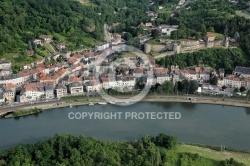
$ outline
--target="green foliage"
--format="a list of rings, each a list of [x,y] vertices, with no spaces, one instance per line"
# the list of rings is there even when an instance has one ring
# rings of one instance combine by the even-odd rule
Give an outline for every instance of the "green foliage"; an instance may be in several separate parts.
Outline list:
[[[177,153],[176,150],[178,142],[176,138],[162,133],[155,137],[146,136],[136,141],[122,142],[99,141],[93,138],[87,138],[82,136],[76,137],[69,135],[57,135],[53,138],[46,141],[41,141],[35,144],[18,145],[18,146],[8,149],[0,151],[0,166],[15,166],[20,165],[31,166],[35,165],[38,166],[52,165],[61,166],[84,166],[95,165],[104,166],[108,165],[113,166],[127,165],[126,166],[134,165],[141,166],[161,166],[165,165],[174,166],[192,165],[197,166],[201,165],[212,166],[244,166],[232,159],[221,162],[199,156],[198,154],[184,153]]]
[[[152,30],[152,35],[150,35],[154,38],[158,38],[160,35],[159,31],[157,30]]]
[[[212,76],[210,79],[210,83],[213,85],[217,85],[218,81],[218,77],[216,76]]]
[[[159,135],[155,137],[154,143],[158,146],[163,147],[167,149],[171,149],[176,148],[176,147],[178,143],[177,138],[172,136],[167,135],[163,133],[159,134]]]
[[[60,40],[60,37],[69,42],[68,46],[70,50],[79,48],[83,46],[88,47],[92,47],[96,44],[96,40],[103,40],[103,26],[105,22],[111,25],[116,22],[121,23],[117,29],[119,32],[126,31],[127,27],[137,26],[141,21],[146,22],[148,18],[145,14],[147,8],[148,2],[143,1],[127,0],[129,1],[117,0],[115,3],[111,0],[92,0],[91,5],[81,5],[79,2],[71,0],[45,0],[41,1],[29,0],[2,0],[0,4],[0,57],[8,53],[17,53],[19,48],[27,48],[31,50],[32,46],[29,42],[43,34],[48,34],[55,35],[55,40]],[[130,43],[136,46],[137,38]],[[137,35],[135,29],[135,33],[133,36]]]
[[[222,161],[221,164],[221,166],[244,166],[244,164],[236,162],[233,158],[228,159],[230,160],[227,159],[226,161]]]
[[[172,24],[184,24],[187,29],[180,29],[185,31],[179,32],[181,31],[174,32],[172,37],[176,39],[177,38],[182,38],[189,35],[185,35],[189,29],[191,29],[204,34],[208,31],[212,32],[214,31],[218,33],[225,34],[233,38],[234,36],[238,40],[242,49],[245,53],[250,54],[250,36],[249,38],[250,30],[250,20],[243,17],[236,16],[235,10],[238,10],[247,6],[247,1],[241,0],[238,4],[232,3],[227,0],[222,0],[218,1],[214,0],[204,0],[200,1],[193,1],[189,4],[191,8],[190,10],[181,10],[172,18],[170,18],[169,23]],[[239,33],[236,35],[234,34]]]
[[[195,93],[198,89],[199,85],[198,87],[198,82],[195,80],[184,80],[182,81],[180,83],[180,81],[176,83],[177,85],[177,87],[175,88],[177,88],[179,92],[186,94],[191,94]]]
[[[240,87],[240,92],[242,92],[246,91],[246,88],[243,86]]]
[[[41,112],[42,110],[38,108],[33,108],[35,109],[25,110],[20,110],[13,112],[13,116],[16,117],[18,117],[31,114],[36,114]]]
[[[158,86],[156,90],[158,92],[156,93],[163,94],[173,94],[174,89],[174,85],[173,84],[171,81],[165,81],[162,85]]]
[[[231,49],[215,48],[210,48],[212,49],[207,49],[201,50],[197,52],[187,53],[183,53],[176,55],[163,58],[157,60],[156,63],[160,65],[165,64],[165,67],[169,67],[174,64],[178,64],[179,65],[181,69],[191,66],[207,65],[212,67],[216,69],[221,68],[225,68],[225,70],[227,74],[232,72],[236,65],[237,66],[248,66],[249,62],[242,50],[238,48]]]

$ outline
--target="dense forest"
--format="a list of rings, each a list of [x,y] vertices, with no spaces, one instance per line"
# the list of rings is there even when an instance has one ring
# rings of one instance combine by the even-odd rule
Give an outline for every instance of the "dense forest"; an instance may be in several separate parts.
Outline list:
[[[169,67],[172,65],[179,65],[180,68],[183,69],[187,67],[200,65],[203,66],[209,66],[215,69],[224,68],[225,68],[226,73],[229,74],[233,71],[235,66],[248,66],[250,65],[249,61],[249,57],[246,57],[246,54],[239,48],[226,49],[220,48],[212,48],[208,49],[203,49],[197,52],[183,53],[174,56],[164,57],[166,58],[157,59],[156,62],[157,63],[162,66]]]
[[[0,166],[19,166],[23,165],[28,166],[47,166],[51,165],[60,166],[88,166],[92,165],[101,166],[134,166],[132,165],[141,166],[163,166],[167,165],[180,166],[187,165],[198,166],[202,165],[211,166],[243,166],[243,164],[238,163],[233,159],[222,161],[216,161],[202,157],[197,154],[185,153],[178,153],[174,150],[177,148],[178,144],[176,137],[170,136],[164,134],[160,134],[155,137],[146,136],[139,140],[126,142],[119,142],[99,141],[93,138],[87,138],[82,136],[76,137],[69,135],[63,135],[61,136],[57,135],[53,138],[47,141],[42,141],[35,144],[18,145],[18,146],[0,152]]]

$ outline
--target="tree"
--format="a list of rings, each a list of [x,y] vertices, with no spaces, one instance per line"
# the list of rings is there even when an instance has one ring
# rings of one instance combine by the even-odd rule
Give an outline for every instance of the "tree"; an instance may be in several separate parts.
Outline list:
[[[223,91],[224,90],[227,88],[224,84],[222,87]]]
[[[189,81],[187,80],[183,80],[181,83],[181,89],[183,90],[180,90],[186,94],[190,93],[189,92],[189,86],[190,88]]]
[[[158,38],[160,35],[159,31],[157,30],[152,30],[151,34],[152,32],[151,36],[154,38]]]
[[[238,32],[235,32],[234,37],[235,40],[238,41],[239,41],[240,36]]]
[[[240,90],[241,93],[245,91],[246,89],[243,85],[242,87],[241,85]]]
[[[235,93],[239,92],[239,88],[236,87],[234,90],[234,94]]]
[[[201,24],[201,29],[202,35],[206,35],[207,33],[206,25],[205,24]]]
[[[173,92],[174,86],[172,82],[170,81],[165,81],[162,85],[162,87],[163,93],[170,94],[174,93]]]
[[[190,81],[189,82],[189,93],[193,94],[193,93],[197,91],[199,86],[197,81],[196,80],[192,80]]]
[[[247,93],[247,101],[249,99],[250,95],[250,90],[248,90]]]
[[[156,91],[158,94],[162,94],[163,93],[163,89],[162,86],[158,86],[156,90]]]
[[[214,28],[210,26],[208,29],[209,32],[213,32],[214,33],[215,32]]]
[[[210,83],[213,85],[217,85],[218,83],[218,77],[216,76],[212,76],[210,79]]]
[[[154,143],[159,146],[163,147],[167,149],[172,149],[176,147],[178,143],[177,138],[172,136],[167,135],[163,133],[162,133],[157,136],[156,137]]]
[[[132,37],[131,33],[127,32],[128,33],[125,33],[123,38],[127,41],[131,40],[132,38]]]

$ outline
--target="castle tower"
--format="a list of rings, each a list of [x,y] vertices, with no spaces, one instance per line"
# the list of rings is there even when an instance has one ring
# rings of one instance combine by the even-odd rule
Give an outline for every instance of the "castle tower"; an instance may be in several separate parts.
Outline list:
[[[173,52],[174,50],[176,54],[179,54],[181,51],[181,45],[180,45],[176,43],[174,43],[173,48]]]
[[[145,43],[144,46],[144,51],[146,54],[150,52],[151,52],[151,44]]]

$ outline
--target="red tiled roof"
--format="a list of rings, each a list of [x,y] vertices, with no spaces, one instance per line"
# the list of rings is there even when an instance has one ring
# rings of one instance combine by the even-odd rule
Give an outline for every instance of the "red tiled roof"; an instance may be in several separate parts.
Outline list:
[[[209,37],[215,37],[217,36],[211,33],[209,33],[206,35],[209,39]]]
[[[168,73],[169,71],[169,69],[167,68],[154,68],[154,73]]]

